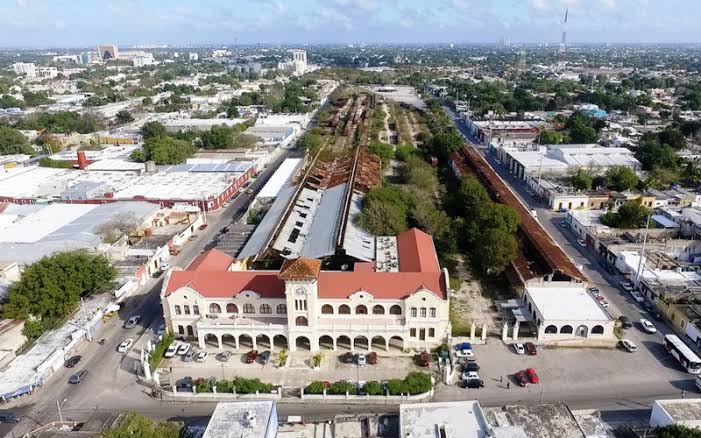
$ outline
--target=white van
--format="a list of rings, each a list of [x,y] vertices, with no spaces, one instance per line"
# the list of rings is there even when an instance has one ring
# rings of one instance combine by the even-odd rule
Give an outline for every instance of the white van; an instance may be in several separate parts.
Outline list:
[[[179,346],[179,342],[173,342],[168,348],[164,354],[165,359],[166,358],[170,358],[174,357],[177,351]]]

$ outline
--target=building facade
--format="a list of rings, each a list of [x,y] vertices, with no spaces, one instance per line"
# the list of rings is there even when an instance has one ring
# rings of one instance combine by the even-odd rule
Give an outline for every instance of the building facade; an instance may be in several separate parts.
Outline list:
[[[397,268],[383,269],[373,263],[356,263],[351,270],[330,271],[321,269],[322,261],[303,257],[287,260],[278,271],[241,270],[233,258],[216,250],[211,250],[201,255],[185,270],[173,270],[167,274],[161,294],[162,304],[167,327],[174,334],[197,339],[201,348],[209,344],[218,348],[254,348],[301,350],[339,349],[380,351],[428,348],[444,342],[450,331],[449,314],[449,280],[447,270],[440,269],[431,237],[415,228],[398,235]]]

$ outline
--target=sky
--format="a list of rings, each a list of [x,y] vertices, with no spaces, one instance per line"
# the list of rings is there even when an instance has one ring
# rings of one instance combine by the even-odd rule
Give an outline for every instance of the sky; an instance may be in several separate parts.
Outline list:
[[[90,47],[100,43],[113,43],[121,45],[158,44],[172,45],[281,43],[286,44],[403,43],[494,43],[507,36],[514,42],[559,42],[565,10],[569,8],[568,43],[655,43],[700,42],[701,0],[0,0],[0,47]]]

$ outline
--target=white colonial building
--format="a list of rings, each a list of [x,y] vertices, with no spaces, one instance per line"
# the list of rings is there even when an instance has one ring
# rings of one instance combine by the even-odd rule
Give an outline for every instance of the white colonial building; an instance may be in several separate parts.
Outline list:
[[[432,239],[429,235],[416,229],[411,229],[397,236],[395,248],[383,252],[382,262],[357,262],[348,270],[337,271],[321,270],[322,261],[302,257],[285,261],[279,271],[242,270],[233,258],[217,250],[211,250],[201,255],[185,270],[174,269],[167,274],[160,294],[167,327],[172,333],[198,339],[201,349],[208,343],[219,348],[288,348],[292,351],[346,348],[352,350],[388,350],[393,347],[402,350],[432,347],[445,341],[450,331],[449,314],[449,280],[447,270],[440,269]]]

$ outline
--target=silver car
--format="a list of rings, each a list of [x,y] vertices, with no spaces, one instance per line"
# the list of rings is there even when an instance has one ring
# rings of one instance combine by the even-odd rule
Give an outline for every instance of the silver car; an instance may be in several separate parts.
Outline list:
[[[197,353],[194,349],[189,351],[183,356],[183,361],[186,362],[192,362],[195,357]]]

